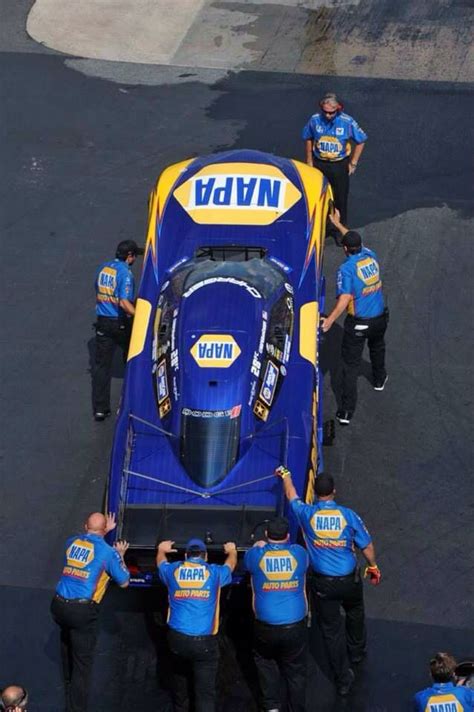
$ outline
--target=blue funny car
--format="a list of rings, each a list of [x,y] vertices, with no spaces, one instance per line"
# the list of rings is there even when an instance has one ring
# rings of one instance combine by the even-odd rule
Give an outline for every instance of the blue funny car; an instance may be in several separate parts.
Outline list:
[[[239,150],[188,160],[165,169],[150,197],[147,242],[121,402],[115,433],[107,495],[107,509],[117,514],[116,538],[126,538],[137,554],[153,550],[158,539],[173,539],[179,548],[192,536],[203,537],[211,550],[229,539],[246,549],[262,531],[265,521],[285,509],[280,482],[272,473],[282,463],[293,471],[295,484],[307,501],[312,500],[314,479],[322,467],[322,427],[318,362],[318,327],[324,292],[322,264],[326,219],[332,191],[322,173],[299,162],[249,150]]]

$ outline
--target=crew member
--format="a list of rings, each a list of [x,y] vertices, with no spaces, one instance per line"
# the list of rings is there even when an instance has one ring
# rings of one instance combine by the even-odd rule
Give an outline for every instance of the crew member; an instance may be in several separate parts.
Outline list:
[[[217,637],[219,625],[219,603],[221,587],[231,584],[233,570],[237,563],[237,551],[234,543],[228,542],[223,547],[227,556],[223,565],[211,564],[207,563],[207,548],[201,539],[191,539],[186,546],[185,560],[170,563],[167,558],[168,554],[176,552],[173,541],[164,541],[159,544],[156,559],[160,578],[168,589],[169,603],[168,625],[169,629],[168,640],[172,655],[172,693],[175,712],[183,712],[188,709],[189,700],[188,691],[191,675],[194,683],[195,712],[215,712],[216,678],[219,655]]]
[[[28,692],[23,686],[15,685],[9,685],[2,690],[0,701],[0,709],[6,712],[27,712],[28,704]]]
[[[456,662],[452,655],[445,652],[439,652],[430,661],[430,672],[434,684],[416,694],[414,700],[414,712],[472,712],[474,708],[474,690],[466,687],[459,687],[455,685],[455,674]]]
[[[131,319],[135,312],[135,287],[133,274],[131,268],[139,254],[143,254],[143,250],[132,239],[118,243],[115,259],[105,262],[99,267],[95,281],[96,301],[96,325],[95,362],[92,381],[92,394],[94,417],[96,421],[102,421],[110,415],[110,395],[111,371],[114,352],[117,345],[122,349],[124,363],[126,359],[131,333]]]
[[[310,583],[317,620],[326,643],[329,659],[335,675],[337,688],[340,695],[348,695],[355,677],[350,663],[356,664],[364,658],[366,653],[366,631],[362,582],[354,547],[360,548],[367,562],[364,576],[369,576],[372,584],[379,585],[381,574],[375,560],[374,547],[370,536],[361,518],[353,511],[336,503],[334,480],[330,475],[322,474],[315,479],[316,504],[306,504],[299,498],[291,478],[291,473],[285,468],[279,467],[274,474],[282,478],[285,495],[290,503],[290,508],[300,524],[310,558]],[[341,613],[341,605],[345,612],[345,626]]]
[[[327,178],[333,189],[335,204],[341,214],[343,223],[347,221],[347,205],[349,190],[349,176],[353,175],[357,167],[367,139],[367,134],[360,128],[355,119],[343,112],[343,104],[334,93],[326,93],[319,102],[320,111],[312,116],[303,129],[302,136],[305,142],[305,156],[307,164],[319,169]]]
[[[115,528],[115,516],[97,513],[90,514],[85,524],[85,533],[67,539],[62,575],[51,604],[52,617],[61,628],[61,652],[66,699],[66,712],[86,712],[89,682],[98,630],[99,605],[105,593],[108,584],[111,578],[123,589],[129,585],[129,573],[124,563],[123,556],[128,547],[128,542],[119,541],[112,547],[104,541],[104,536]]]
[[[259,541],[245,554],[244,565],[251,575],[255,618],[254,633],[254,656],[261,690],[262,708],[264,712],[281,709],[280,694],[280,672],[288,692],[288,701],[292,712],[305,712],[307,636],[306,619],[308,609],[305,589],[306,575],[309,561],[307,551],[297,544],[289,544],[289,526],[286,518],[277,518],[270,522],[265,533],[267,541]]]
[[[336,287],[337,301],[329,316],[321,319],[322,331],[327,332],[340,315],[347,309],[342,345],[343,376],[341,400],[341,407],[336,416],[340,424],[346,425],[350,423],[356,406],[357,396],[357,378],[364,345],[367,339],[372,367],[374,391],[383,391],[387,380],[385,365],[385,344],[384,337],[388,321],[388,311],[385,307],[379,265],[376,254],[363,245],[360,234],[347,228],[341,223],[339,211],[337,209],[328,217],[342,235],[342,245],[347,259],[338,270]]]

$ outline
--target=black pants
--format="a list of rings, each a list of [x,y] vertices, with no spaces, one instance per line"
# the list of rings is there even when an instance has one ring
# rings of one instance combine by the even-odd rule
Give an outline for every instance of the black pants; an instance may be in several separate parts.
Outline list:
[[[51,613],[56,623],[60,626],[61,634],[61,653],[66,702],[66,712],[86,712],[89,684],[98,630],[98,620],[99,606],[94,603],[66,603],[55,597],[51,604]]]
[[[348,169],[349,157],[341,160],[332,162],[313,158],[314,167],[320,170],[327,178],[333,190],[335,207],[340,211],[341,221],[345,226],[347,223],[347,209],[350,178],[349,179]]]
[[[358,568],[353,574],[343,577],[330,577],[313,574],[310,579],[310,584],[317,621],[326,644],[329,659],[338,683],[346,683],[349,674],[350,660],[364,654],[366,649],[366,635],[363,593],[363,584]],[[341,606],[345,613],[345,625],[341,610]]]
[[[105,412],[110,410],[110,395],[111,373],[113,358],[116,346],[122,348],[124,364],[126,360],[130,340],[131,326],[129,319],[98,317],[96,325],[96,342],[95,361],[92,380],[92,395],[94,412]]]
[[[254,658],[256,664],[262,699],[261,706],[263,710],[280,710],[280,674],[283,679],[287,689],[290,712],[305,712],[307,640],[306,620],[296,623],[288,626],[268,625],[255,620],[254,635]]]
[[[215,712],[216,696],[216,680],[219,656],[217,636],[189,636],[170,629],[168,635],[169,646],[172,654],[172,691],[174,712],[188,712],[190,705],[189,689],[194,682],[194,696],[195,712]]]
[[[387,317],[385,313],[381,316],[369,319],[363,319],[347,316],[344,325],[344,332],[342,345],[343,376],[341,405],[343,410],[354,412],[357,399],[357,379],[365,341],[367,340],[372,368],[374,382],[383,382],[386,376],[385,363],[385,346],[384,337],[387,326]]]

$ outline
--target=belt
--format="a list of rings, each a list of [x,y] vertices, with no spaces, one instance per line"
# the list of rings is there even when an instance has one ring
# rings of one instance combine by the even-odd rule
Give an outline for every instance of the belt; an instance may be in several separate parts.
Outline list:
[[[97,605],[97,603],[91,599],[85,598],[81,598],[69,599],[64,597],[57,593],[56,592],[55,597],[55,598],[63,603],[70,604],[90,604]]]
[[[198,636],[187,634],[182,633],[172,628],[170,628],[170,633],[179,637],[182,637],[188,639],[190,638],[194,640],[207,640],[211,638],[213,639],[217,637],[216,636],[211,634],[207,635],[202,635]]]
[[[304,622],[304,618],[298,621],[288,624],[272,624],[264,622],[258,619],[254,622],[259,625],[265,627],[272,628],[276,628],[280,630],[285,629],[290,629],[299,626]]]
[[[313,155],[314,159],[322,163],[336,163],[344,161],[349,159],[351,157],[349,156],[345,156],[341,158],[333,159],[324,159],[317,156]]]
[[[354,321],[365,322],[369,322],[375,319],[379,319],[385,315],[385,312],[382,312],[381,314],[370,317],[361,317],[353,315],[347,315],[347,317],[356,320]]]
[[[355,575],[356,571],[356,569],[354,569],[351,573],[343,576],[335,576],[322,574],[317,572],[313,572],[313,576],[327,580],[334,580],[338,581],[350,579],[353,579]]]

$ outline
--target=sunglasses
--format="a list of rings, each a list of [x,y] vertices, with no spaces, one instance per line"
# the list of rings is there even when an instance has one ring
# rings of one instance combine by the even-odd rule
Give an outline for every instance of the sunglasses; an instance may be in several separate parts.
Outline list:
[[[337,114],[337,109],[330,111],[329,111],[322,109],[323,113],[326,115],[333,115]]]

